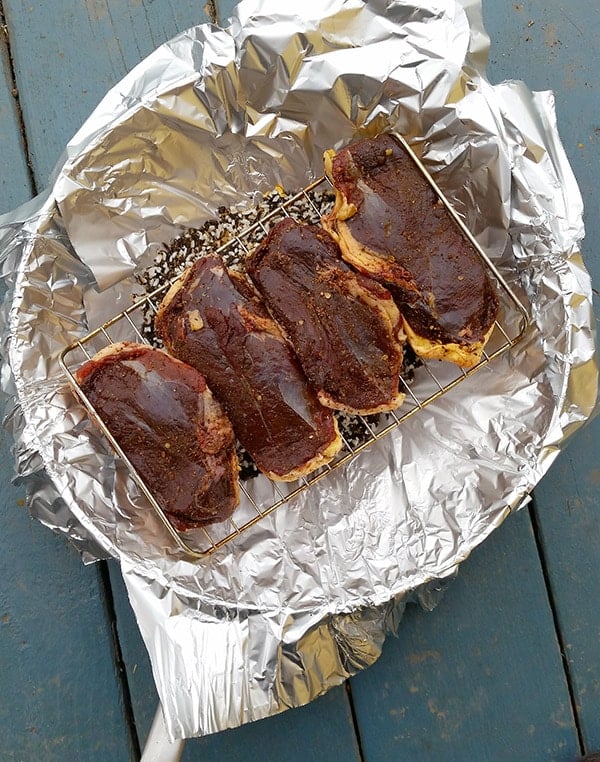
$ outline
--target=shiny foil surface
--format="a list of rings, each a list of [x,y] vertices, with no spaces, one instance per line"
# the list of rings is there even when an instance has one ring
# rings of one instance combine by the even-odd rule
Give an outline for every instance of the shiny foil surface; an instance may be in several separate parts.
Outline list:
[[[18,474],[28,477],[30,511],[45,524],[70,536],[88,561],[109,555],[118,559],[151,661],[169,733],[174,739],[216,732],[305,703],[377,659],[386,630],[396,624],[404,602],[412,595],[430,605],[437,587],[527,496],[552,463],[566,438],[592,414],[598,392],[590,281],[578,250],[583,234],[581,197],[557,133],[552,93],[532,93],[520,81],[491,86],[484,75],[488,41],[475,0],[306,0],[293,11],[275,0],[245,0],[227,27],[196,26],[159,48],[114,88],[73,138],[46,194],[0,220],[0,262],[6,290],[2,315],[3,388],[8,395],[7,425],[15,436]],[[534,324],[518,344],[354,459],[207,559],[191,562],[181,554],[66,384],[57,359],[67,345],[128,306],[139,289],[133,273],[150,264],[163,243],[214,216],[219,206],[247,209],[276,184],[295,192],[323,173],[322,151],[389,128],[405,136],[503,275],[530,308]]]

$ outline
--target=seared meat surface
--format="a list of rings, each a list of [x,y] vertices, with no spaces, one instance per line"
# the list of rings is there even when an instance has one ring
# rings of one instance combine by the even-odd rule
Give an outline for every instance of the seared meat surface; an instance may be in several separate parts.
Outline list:
[[[328,151],[325,155],[326,172],[336,188],[335,209],[322,221],[338,241],[344,258],[359,270],[388,285],[399,307],[408,339],[417,354],[427,358],[447,359],[466,367],[476,364],[491,333],[498,308],[498,300],[481,258],[402,145],[390,135],[382,134],[375,138],[362,140],[338,152]]]
[[[238,503],[237,462],[233,430],[221,407],[213,397],[201,373],[162,352],[145,345],[124,343],[112,345],[99,353],[78,370],[76,377],[81,388],[173,525],[181,530],[227,519]]]
[[[321,403],[336,409],[365,414],[393,409],[402,402],[403,396],[397,389],[402,362],[402,344],[404,339],[399,312],[388,290],[372,279],[355,272],[342,260],[338,246],[331,236],[319,226],[304,225],[286,217],[274,227],[246,261],[248,272],[264,299],[271,313],[290,341],[309,380],[316,389]]]
[[[328,462],[341,447],[341,441],[332,412],[321,405],[288,344],[251,285],[245,278],[227,270],[219,257],[211,255],[198,259],[171,288],[158,310],[154,326],[168,349],[178,358],[200,370],[229,415],[239,441],[253,457],[259,469],[275,480],[293,480]]]

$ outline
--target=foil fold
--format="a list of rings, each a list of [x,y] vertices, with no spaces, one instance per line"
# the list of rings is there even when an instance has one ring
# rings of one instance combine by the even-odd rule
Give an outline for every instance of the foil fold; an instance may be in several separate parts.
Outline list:
[[[2,386],[8,398],[6,424],[15,437],[16,471],[27,482],[31,514],[75,541],[85,558],[118,558],[150,658],[169,733],[175,738],[211,733],[301,705],[376,660],[386,631],[396,626],[406,601],[415,597],[429,607],[469,553],[526,500],[570,435],[594,412],[598,383],[591,284],[579,251],[583,230],[581,197],[558,136],[552,93],[531,93],[522,82],[491,85],[484,76],[488,41],[475,0],[371,0],[307,0],[294,12],[272,0],[244,0],[225,29],[205,25],[190,29],[155,51],[110,92],[70,142],[48,193],[0,220],[0,263],[5,292],[2,316]],[[193,563],[178,553],[129,476],[68,389],[57,361],[62,348],[131,304],[136,271],[150,264],[164,242],[214,216],[220,205],[245,210],[276,184],[297,191],[322,173],[322,151],[385,128],[404,134],[508,282],[530,306],[534,322],[518,346],[405,422],[398,429],[204,561]]]

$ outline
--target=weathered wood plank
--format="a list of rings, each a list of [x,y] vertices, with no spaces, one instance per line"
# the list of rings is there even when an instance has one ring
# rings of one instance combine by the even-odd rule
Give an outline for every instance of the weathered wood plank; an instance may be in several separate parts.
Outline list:
[[[586,237],[583,250],[587,266],[594,275],[596,284],[600,276],[600,219],[598,213],[597,173],[600,162],[600,123],[598,117],[600,86],[598,79],[598,40],[600,36],[600,5],[589,0],[572,0],[568,3],[558,0],[532,0],[510,3],[483,0],[484,23],[492,41],[488,70],[490,81],[497,82],[507,79],[523,79],[532,90],[552,90],[555,94],[558,125],[562,142],[581,189],[585,209]]]
[[[30,198],[33,192],[28,170],[24,149],[24,142],[21,133],[18,112],[17,92],[13,81],[8,42],[8,35],[4,27],[0,27],[0,58],[2,73],[0,77],[0,156],[2,156],[3,168],[0,174],[0,214],[9,211]],[[0,25],[4,21],[0,12]]]
[[[114,604],[117,622],[117,631],[127,678],[127,683],[133,709],[138,740],[142,749],[149,732],[158,703],[158,698],[151,670],[150,661],[132,609],[130,605],[126,589],[118,563],[112,561],[108,563]]]
[[[409,606],[397,638],[386,641],[381,659],[370,669],[351,680],[365,762],[384,760],[398,762],[438,760],[461,762],[465,760],[528,762],[577,759],[578,751],[577,736],[541,568],[527,510],[508,519],[462,566],[438,607],[430,614]]]
[[[121,684],[114,665],[110,625],[107,620],[97,569],[83,567],[77,553],[62,540],[30,518],[24,506],[23,490],[11,486],[12,459],[6,434],[0,433],[0,535],[3,539],[0,563],[0,725],[3,729],[1,758],[9,760],[46,759],[129,760],[132,754],[131,738],[123,710]],[[6,32],[2,32],[0,45],[2,50],[2,76],[0,80],[0,146],[3,158],[3,171],[0,177],[0,211],[8,211],[29,198],[33,192],[26,161],[13,86]]]
[[[59,4],[27,2],[23,0],[4,0],[4,8],[11,41],[17,83],[35,176],[40,189],[44,187],[67,142],[108,90],[122,78],[124,74],[160,44],[189,26],[209,20],[205,11],[197,0],[173,0],[157,3],[152,0],[65,0]]]
[[[549,579],[578,711],[579,720],[586,751],[600,750],[600,607],[598,603],[600,596],[600,457],[600,418],[596,420],[579,435],[572,448],[568,448],[536,490],[536,515]]]
[[[587,0],[572,0],[567,4],[557,0],[535,0],[505,5],[484,0],[484,17],[492,42],[489,70],[493,81],[516,77],[523,78],[536,90],[554,90],[560,135],[581,189],[585,210],[586,237],[581,248],[597,294],[600,283],[600,228],[597,174],[600,163],[600,124],[598,120],[599,85],[598,80],[598,38],[600,34],[600,6]],[[578,711],[578,717],[586,751],[600,750],[600,611],[598,607],[600,554],[600,481],[599,476],[600,424],[598,420],[578,434],[535,491],[537,525],[553,599]],[[596,298],[595,315],[600,316],[600,306]]]
[[[0,726],[3,730],[0,757],[8,762],[41,759],[47,762],[73,760],[125,762],[132,758],[132,745],[124,715],[121,689],[113,658],[110,628],[99,593],[98,569],[83,566],[78,555],[72,547],[30,518],[24,506],[22,490],[10,485],[12,461],[6,436],[3,431],[0,435],[0,533],[2,548],[0,555]]]
[[[258,759],[268,762],[322,762],[326,760],[342,760],[346,762],[361,762],[345,690],[342,685],[306,706],[286,712],[277,716],[203,739],[196,739],[186,742],[182,762],[220,762],[225,759],[234,762],[254,762]]]
[[[238,0],[216,0],[217,20],[220,26],[225,27],[235,8],[238,4]]]

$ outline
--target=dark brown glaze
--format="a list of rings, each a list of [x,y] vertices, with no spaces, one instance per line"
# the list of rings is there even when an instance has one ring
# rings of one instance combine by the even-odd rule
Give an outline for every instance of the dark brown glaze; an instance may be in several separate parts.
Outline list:
[[[339,437],[332,413],[319,403],[291,349],[248,281],[229,272],[217,256],[212,255],[200,259],[190,267],[164,300],[157,314],[155,325],[157,332],[174,355],[200,370],[229,415],[238,439],[253,457],[259,469],[274,478],[292,479],[330,459],[340,446]]]
[[[282,326],[294,349],[307,376],[325,404],[354,412],[368,413],[397,406],[403,399],[398,393],[398,379],[402,363],[401,320],[391,295],[382,285],[353,271],[341,258],[339,248],[331,236],[319,226],[301,224],[287,217],[275,225],[247,261],[247,271],[259,290],[275,320]]]
[[[109,348],[85,364],[77,373],[78,384],[176,529],[184,529],[224,520],[231,516],[238,502],[237,472],[238,468],[233,430],[221,407],[213,397],[201,373],[162,352],[143,345],[121,344]]]
[[[466,343],[481,341],[493,325],[498,309],[498,299],[479,254],[462,232],[404,147],[390,135],[382,134],[375,138],[362,140],[337,153],[331,164],[332,180],[337,190],[357,211],[343,221],[352,240],[381,259],[376,278],[393,285],[393,292],[402,313],[416,333],[433,341]],[[330,216],[324,223],[337,228],[338,221]]]

